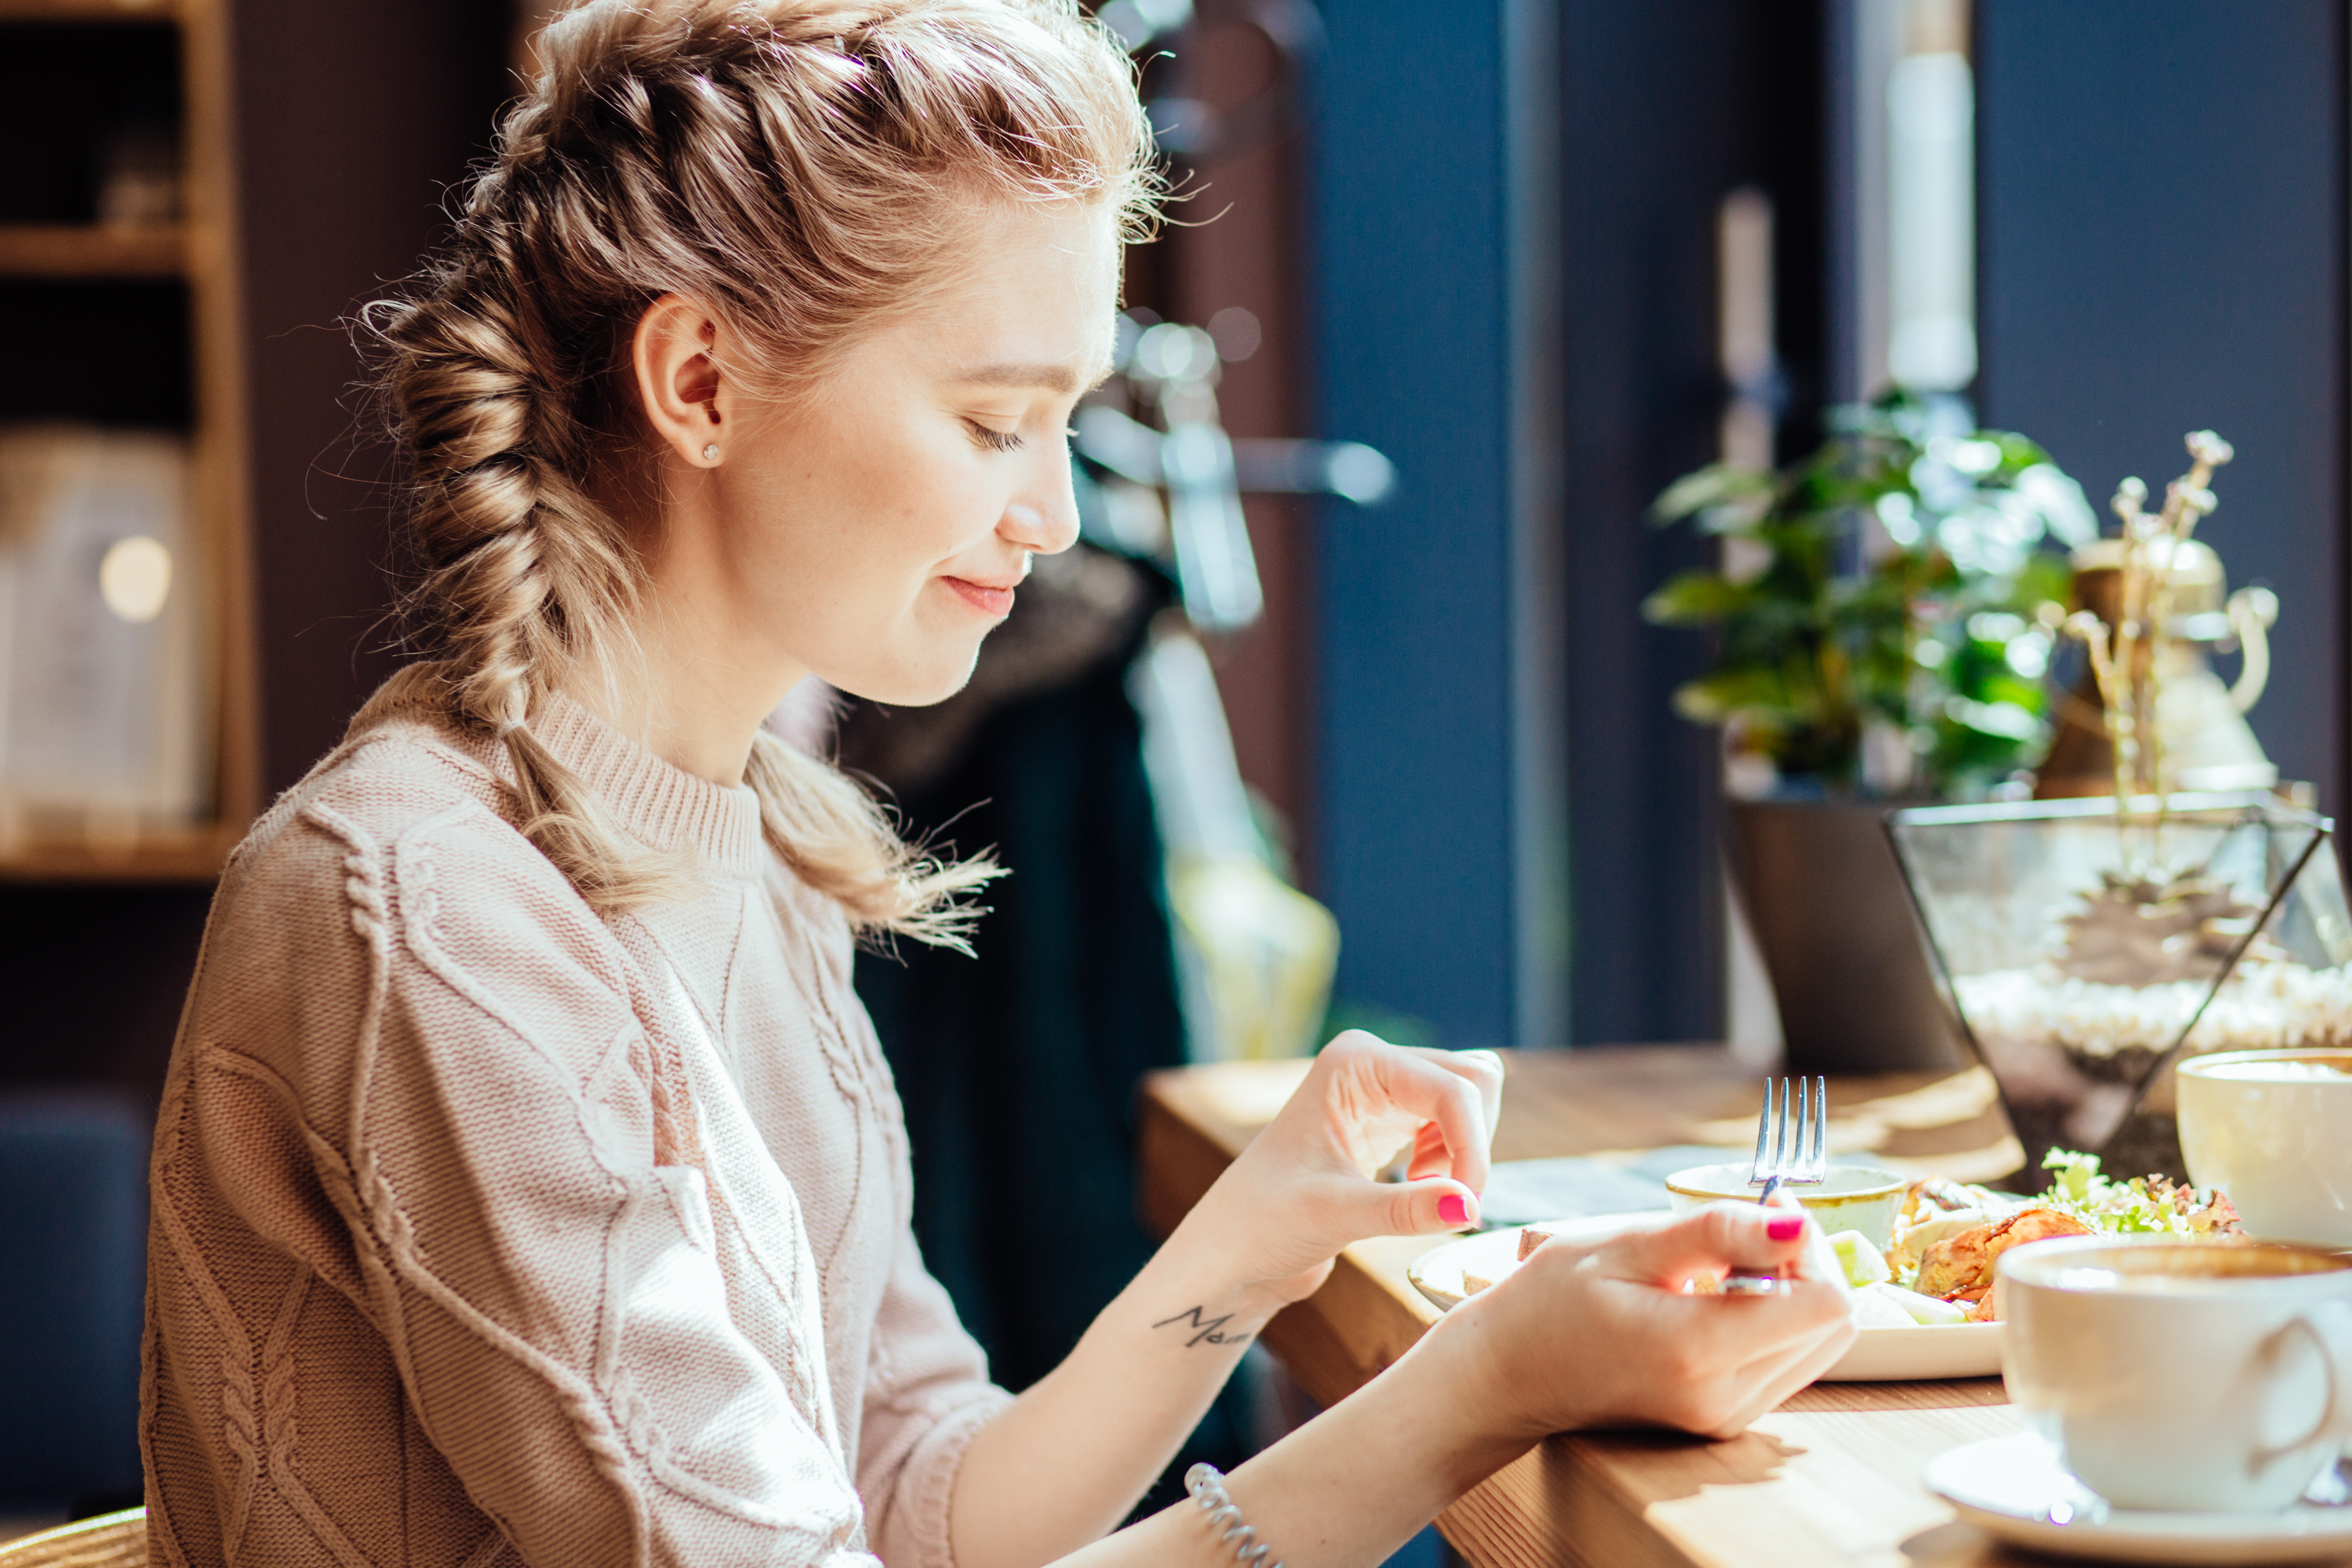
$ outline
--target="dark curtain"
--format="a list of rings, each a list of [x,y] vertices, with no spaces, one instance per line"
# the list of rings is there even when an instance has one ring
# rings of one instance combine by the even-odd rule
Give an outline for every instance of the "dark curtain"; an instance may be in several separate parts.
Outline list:
[[[971,688],[938,710],[886,710],[862,704],[844,721],[841,758],[891,789],[913,835],[936,835],[971,854],[990,846],[1011,874],[989,889],[973,958],[909,943],[859,958],[857,986],[874,1017],[906,1103],[916,1172],[916,1228],[927,1259],[990,1354],[995,1377],[1017,1390],[1050,1370],[1149,1256],[1152,1244],[1134,1215],[1134,1101],[1142,1075],[1184,1058],[1157,831],[1125,674],[1163,591],[1155,577],[1097,555],[1033,578],[1012,621],[988,646]]]
[[[1142,1076],[1185,1058],[1159,837],[1126,673],[1169,592],[1157,574],[1082,547],[1070,557],[1040,561],[1011,622],[992,639],[968,690],[935,710],[891,710],[859,703],[843,721],[840,760],[887,787],[914,835],[935,835],[968,854],[990,847],[1011,873],[990,889],[972,958],[912,944],[859,956],[856,980],[895,1072],[908,1117],[915,1174],[915,1228],[927,1261],[990,1356],[992,1376],[1017,1391],[1051,1371],[1150,1257],[1155,1244],[1136,1218],[1134,1110]],[[1178,1499],[1183,1469],[1199,1458],[1230,1468],[1252,1452],[1260,1392],[1247,1375],[1235,1378],[1136,1512],[1143,1516]]]
[[[928,1258],[1005,1384],[1018,1389],[1051,1369],[1148,1257],[1152,1244],[1134,1216],[1134,1097],[1144,1072],[1182,1060],[1183,1042],[1158,872],[1160,848],[1132,713],[1123,689],[1124,661],[1109,660],[1074,683],[1013,704],[988,721],[957,765],[928,795],[902,801],[913,826],[934,828],[970,805],[950,831],[960,846],[992,846],[1013,873],[991,889],[974,959],[911,944],[860,958],[856,984],[877,1023],[906,1103],[916,1170],[916,1228]]]

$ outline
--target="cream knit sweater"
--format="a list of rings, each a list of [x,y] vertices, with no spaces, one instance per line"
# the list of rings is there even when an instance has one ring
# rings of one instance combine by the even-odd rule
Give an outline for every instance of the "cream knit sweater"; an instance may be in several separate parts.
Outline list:
[[[949,1493],[971,1435],[1006,1402],[916,1250],[901,1110],[869,1023],[851,991],[849,931],[841,910],[795,880],[764,844],[755,797],[677,771],[559,697],[534,728],[646,846],[691,845],[706,881],[699,899],[603,921],[517,830],[500,750],[380,695],[339,750],[277,805],[234,858],[217,896],[162,1102],[154,1161],[142,1426],[153,1560],[160,1564],[417,1565],[755,1564],[949,1568]]]

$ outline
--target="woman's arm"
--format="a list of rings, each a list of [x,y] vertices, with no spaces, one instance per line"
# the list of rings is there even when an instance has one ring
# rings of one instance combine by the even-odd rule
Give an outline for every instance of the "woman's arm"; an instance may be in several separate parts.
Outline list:
[[[1814,1269],[1799,1212],[1727,1205],[1590,1247],[1551,1242],[1511,1277],[1449,1314],[1404,1356],[1349,1398],[1235,1471],[1227,1485],[1243,1515],[1287,1568],[1366,1568],[1380,1562],[1454,1500],[1551,1431],[1604,1426],[1663,1426],[1727,1437],[1820,1374],[1846,1349],[1854,1332],[1843,1281]],[[1066,1558],[1062,1568],[1231,1562],[1199,1510],[1185,1502]],[[1683,1294],[1686,1280],[1714,1279],[1734,1267],[1770,1270],[1787,1264],[1797,1271],[1788,1294],[1760,1299]]]
[[[1262,1287],[1240,1286],[1199,1248],[1171,1241],[1098,1317],[1067,1359],[978,1432],[958,1474],[950,1517],[957,1568],[1034,1568],[1113,1530],[1171,1458],[1222,1387],[1247,1344],[1284,1301]]]
[[[959,1568],[1012,1568],[1047,1562],[1111,1531],[1172,1458],[1268,1318],[1320,1284],[1340,1247],[1370,1235],[1439,1233],[1475,1222],[1502,1077],[1492,1054],[1406,1051],[1350,1033],[1328,1047],[1281,1113],[1223,1176],[1129,1286],[1100,1315],[1067,1359],[978,1433],[958,1475],[951,1516]],[[1381,1184],[1370,1173],[1409,1142],[1415,1147],[1408,1183]]]

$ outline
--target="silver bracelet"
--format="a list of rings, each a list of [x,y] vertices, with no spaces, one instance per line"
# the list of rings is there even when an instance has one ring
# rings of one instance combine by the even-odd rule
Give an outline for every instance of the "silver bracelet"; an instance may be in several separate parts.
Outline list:
[[[1212,1528],[1219,1531],[1218,1543],[1234,1545],[1236,1562],[1244,1568],[1285,1568],[1278,1559],[1269,1565],[1270,1546],[1256,1538],[1256,1531],[1243,1521],[1225,1487],[1223,1475],[1209,1463],[1201,1462],[1190,1467],[1185,1477],[1185,1487],[1193,1502],[1207,1515]]]

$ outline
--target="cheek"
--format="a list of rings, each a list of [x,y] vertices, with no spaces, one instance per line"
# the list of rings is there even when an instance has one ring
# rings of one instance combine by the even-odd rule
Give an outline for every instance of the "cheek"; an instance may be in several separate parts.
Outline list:
[[[943,570],[1002,570],[992,552],[981,550],[999,525],[1007,499],[993,454],[977,451],[962,429],[927,409],[850,408],[795,431],[791,448],[776,451],[759,493],[762,541],[757,559],[739,560],[740,582],[756,584],[759,617],[777,628],[794,659],[845,690],[886,702],[921,706],[950,695],[967,678],[988,625],[940,578]]]
[[[880,612],[877,595],[904,598],[917,578],[953,552],[960,488],[922,455],[871,437],[844,439],[832,459],[806,459],[781,467],[773,482],[761,487],[763,550],[755,574],[798,603],[803,613],[829,604],[852,616]]]
[[[872,573],[885,576],[926,578],[994,531],[1002,509],[992,494],[986,476],[967,451],[927,449],[923,443],[907,442],[889,454],[877,452],[859,465],[859,503],[851,510],[856,548]]]

